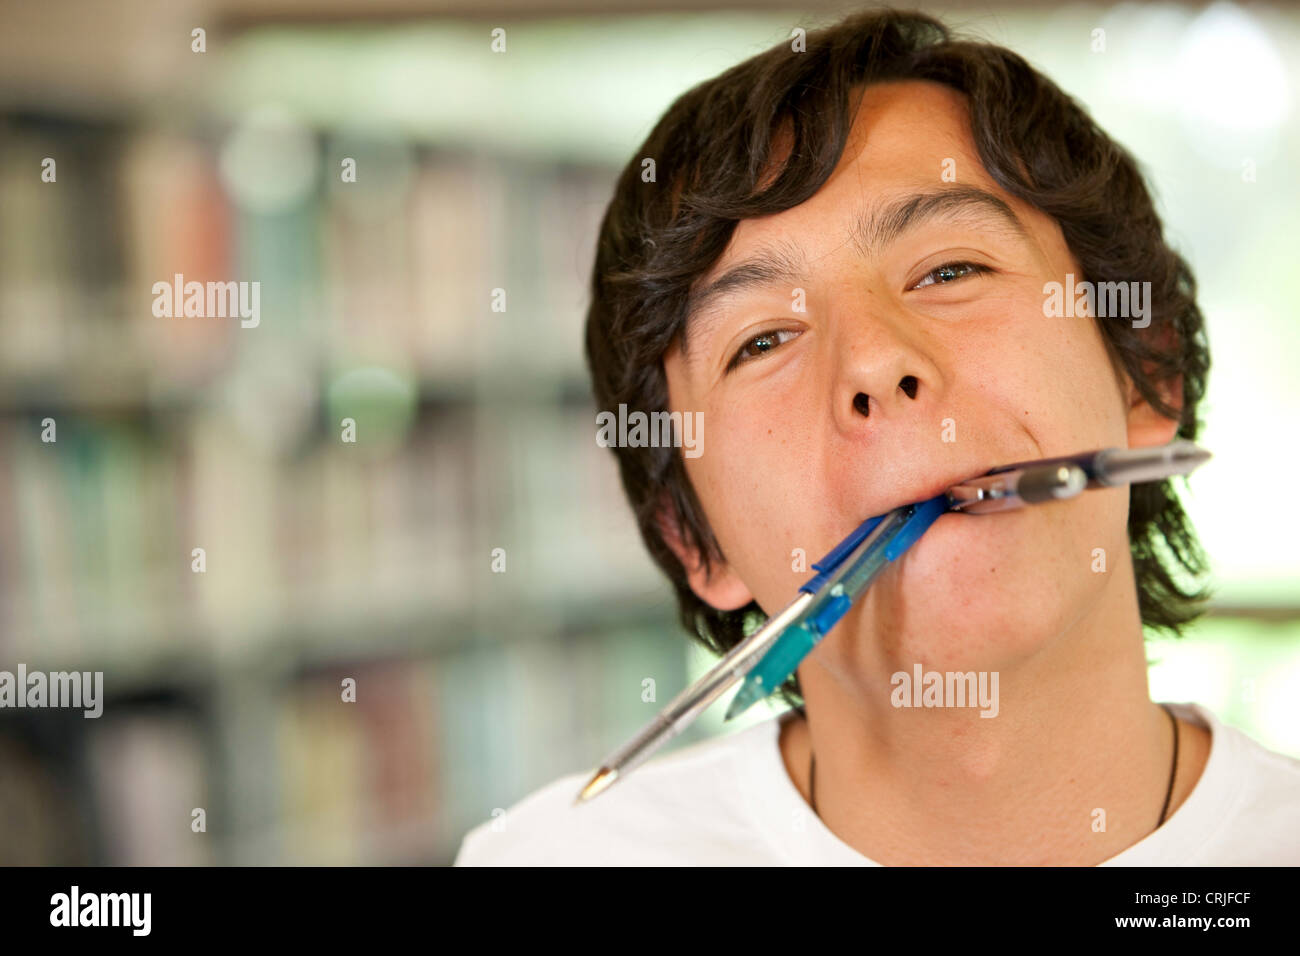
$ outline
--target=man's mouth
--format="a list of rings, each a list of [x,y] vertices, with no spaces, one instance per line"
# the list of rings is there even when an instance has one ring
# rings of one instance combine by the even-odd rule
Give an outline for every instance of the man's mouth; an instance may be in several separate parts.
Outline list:
[[[922,502],[944,493],[952,486],[971,479],[985,475],[998,465],[990,465],[974,470],[969,469],[952,471],[941,479],[937,479],[923,487],[922,491],[918,496],[892,499],[892,503],[874,513],[874,515],[882,515],[906,504]]]

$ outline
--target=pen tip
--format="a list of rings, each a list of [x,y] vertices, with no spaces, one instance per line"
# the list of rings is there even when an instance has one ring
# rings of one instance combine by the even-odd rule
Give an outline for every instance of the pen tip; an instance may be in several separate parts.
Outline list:
[[[602,766],[592,778],[584,787],[574,802],[574,807],[595,797],[608,788],[617,779],[618,771],[610,768]]]
[[[1212,455],[1208,450],[1191,443],[1187,443],[1187,449],[1179,456],[1185,467],[1190,471],[1200,466],[1210,459]]]

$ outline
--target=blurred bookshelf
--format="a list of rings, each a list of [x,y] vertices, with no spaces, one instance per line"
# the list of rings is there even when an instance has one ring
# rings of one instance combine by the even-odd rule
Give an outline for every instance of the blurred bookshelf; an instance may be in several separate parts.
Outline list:
[[[0,576],[0,658],[9,669],[103,671],[104,716],[39,722],[5,713],[0,732],[16,755],[41,767],[0,784],[0,805],[24,808],[33,837],[5,862],[212,863],[448,863],[466,831],[557,773],[584,768],[648,713],[640,681],[680,686],[687,660],[669,593],[642,551],[609,451],[597,445],[580,335],[595,229],[614,176],[612,168],[434,148],[423,142],[305,129],[307,182],[277,196],[238,162],[289,176],[274,154],[230,159],[230,139],[124,119],[11,110],[0,124]],[[188,281],[260,280],[262,324],[242,330],[237,319],[153,317],[151,285],[179,273]],[[343,155],[358,160],[357,183],[341,185],[337,171]],[[340,442],[341,418],[357,420],[357,444]],[[194,807],[207,812],[207,837],[189,831]],[[45,156],[58,158],[56,184],[38,177]],[[341,681],[357,680],[356,705],[340,704]],[[491,311],[492,289],[507,289],[506,312]],[[191,571],[191,550],[205,548],[206,570]],[[505,573],[492,571],[493,548],[505,549]],[[57,440],[40,440],[48,418]],[[69,838],[68,814],[84,825]]]

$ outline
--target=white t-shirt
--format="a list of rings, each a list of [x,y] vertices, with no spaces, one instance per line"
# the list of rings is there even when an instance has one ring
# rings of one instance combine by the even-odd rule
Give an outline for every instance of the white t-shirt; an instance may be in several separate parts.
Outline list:
[[[590,803],[574,807],[575,796],[591,776],[588,770],[561,778],[525,797],[497,820],[483,823],[466,834],[454,865],[867,865],[880,865],[841,841],[812,811],[788,775],[779,750],[779,717],[651,759]],[[1253,865],[1300,865],[1300,760],[1270,751],[1197,703],[1170,704],[1177,716],[1211,730],[1210,754],[1194,790],[1162,826],[1100,866]]]

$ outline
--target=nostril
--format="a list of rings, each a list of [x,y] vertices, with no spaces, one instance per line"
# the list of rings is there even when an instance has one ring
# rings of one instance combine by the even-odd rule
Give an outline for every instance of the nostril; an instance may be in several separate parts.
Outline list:
[[[918,382],[914,376],[908,375],[903,378],[900,382],[900,386],[910,399],[914,399],[918,388]]]
[[[854,408],[865,417],[869,415],[869,397],[864,393],[858,392],[853,401]]]

